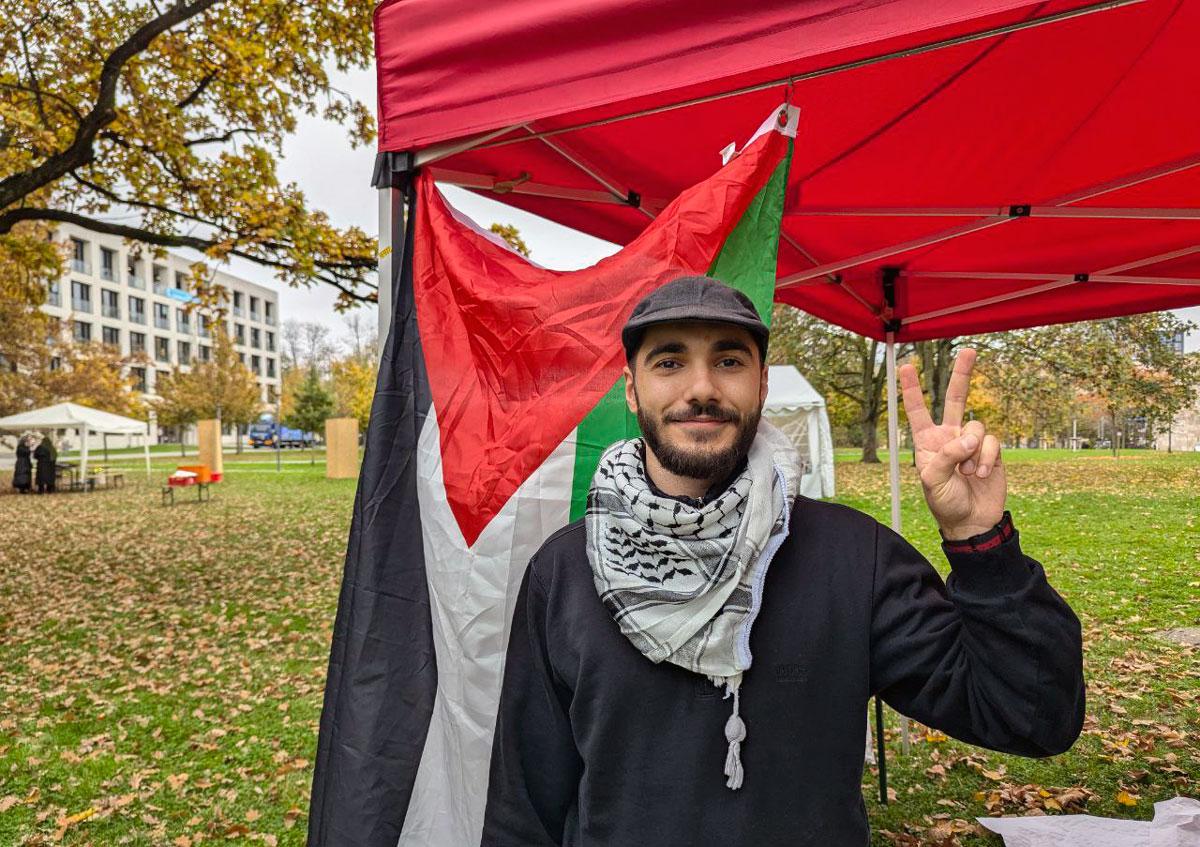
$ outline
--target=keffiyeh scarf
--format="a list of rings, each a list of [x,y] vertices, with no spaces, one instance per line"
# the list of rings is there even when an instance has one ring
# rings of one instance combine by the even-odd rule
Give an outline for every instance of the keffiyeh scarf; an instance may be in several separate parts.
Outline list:
[[[588,556],[598,594],[625,636],[644,655],[655,663],[666,661],[707,677],[734,697],[733,713],[724,728],[729,746],[725,769],[728,788],[740,788],[743,776],[739,750],[747,732],[739,713],[739,685],[751,664],[750,629],[761,607],[763,583],[770,560],[788,533],[788,520],[799,484],[799,463],[790,440],[771,424],[761,419],[743,472],[718,497],[699,507],[654,494],[647,481],[640,438],[616,443],[603,454],[589,493],[585,522]]]

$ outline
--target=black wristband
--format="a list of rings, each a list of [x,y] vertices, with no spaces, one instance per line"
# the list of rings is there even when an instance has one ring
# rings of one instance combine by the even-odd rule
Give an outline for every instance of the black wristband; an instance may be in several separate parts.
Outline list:
[[[1013,537],[1015,530],[1010,512],[1006,510],[1001,519],[992,529],[972,536],[966,539],[948,540],[939,530],[945,552],[950,553],[973,553],[982,552],[994,549]]]

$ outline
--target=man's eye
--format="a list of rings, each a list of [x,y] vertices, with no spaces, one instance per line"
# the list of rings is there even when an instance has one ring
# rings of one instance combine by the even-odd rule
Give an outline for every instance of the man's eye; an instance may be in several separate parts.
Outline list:
[[[665,359],[658,362],[654,365],[655,368],[666,369],[674,369],[680,366],[677,360]]]
[[[718,365],[722,367],[733,367],[740,366],[744,363],[739,359],[730,357],[721,360]]]

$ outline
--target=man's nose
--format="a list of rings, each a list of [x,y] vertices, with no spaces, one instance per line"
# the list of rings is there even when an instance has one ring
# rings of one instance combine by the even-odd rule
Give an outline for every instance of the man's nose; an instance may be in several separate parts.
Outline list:
[[[690,379],[687,385],[685,400],[690,403],[703,405],[719,400],[719,394],[710,366],[700,365],[691,369]]]

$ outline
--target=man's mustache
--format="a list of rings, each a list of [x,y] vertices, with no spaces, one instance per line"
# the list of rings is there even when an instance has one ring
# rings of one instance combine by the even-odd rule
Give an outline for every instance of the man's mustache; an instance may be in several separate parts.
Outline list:
[[[741,419],[741,415],[737,411],[725,408],[715,404],[693,405],[689,410],[685,411],[668,413],[663,416],[665,422],[685,422],[703,418],[724,422],[738,423]]]

